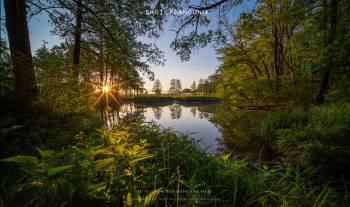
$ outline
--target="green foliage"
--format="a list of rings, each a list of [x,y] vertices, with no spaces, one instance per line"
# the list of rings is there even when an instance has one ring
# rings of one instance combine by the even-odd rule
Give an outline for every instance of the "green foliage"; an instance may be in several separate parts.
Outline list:
[[[14,79],[12,71],[11,72],[12,67],[12,63],[8,47],[6,41],[1,38],[0,41],[0,63],[1,67],[0,74],[0,83],[1,89],[0,91],[2,96],[8,95],[10,92],[14,90]]]
[[[222,56],[221,66],[217,72],[219,79],[216,84],[218,95],[234,100],[238,105],[277,105],[291,103],[311,104],[319,90],[325,92],[324,86],[320,88],[320,82],[323,76],[324,71],[332,70],[332,76],[325,79],[333,85],[327,98],[331,101],[334,91],[338,93],[337,100],[346,98],[346,84],[349,79],[349,29],[346,25],[350,22],[348,11],[332,10],[331,5],[337,4],[339,8],[348,8],[346,1],[331,1],[323,5],[318,2],[302,1],[258,1],[254,12],[243,12],[235,23],[227,26],[233,37],[231,43],[223,46],[219,51]],[[333,35],[333,40],[329,39]],[[334,16],[335,20],[331,20]]]
[[[61,113],[89,111],[92,107],[92,96],[87,96],[95,89],[85,82],[77,86],[71,70],[70,59],[70,49],[68,45],[64,44],[49,49],[44,45],[37,50],[33,59],[34,64],[40,91],[40,102],[47,107],[56,113]]]
[[[244,161],[237,161],[232,159],[230,154],[224,154],[217,156],[208,155],[201,151],[194,141],[185,135],[162,129],[158,125],[124,122],[110,130],[104,129],[97,130],[94,136],[86,136],[82,134],[76,136],[77,143],[66,150],[52,151],[37,149],[37,156],[23,155],[2,159],[2,163],[19,169],[25,173],[19,176],[20,181],[6,189],[6,195],[2,194],[2,199],[6,205],[15,206],[41,206],[45,205],[56,206],[70,206],[74,205],[95,206],[107,205],[120,206],[150,206],[181,205],[194,206],[209,205],[232,206],[315,206],[332,205],[340,199],[334,196],[333,190],[325,186],[312,186],[299,169],[287,164],[271,166],[252,167]],[[17,167],[9,164],[14,162]]]
[[[330,104],[325,106],[313,107],[306,109],[295,109],[288,111],[275,112],[270,114],[263,120],[261,135],[276,147],[279,153],[281,153],[288,162],[298,164],[306,168],[311,166],[316,167],[321,167],[320,171],[324,173],[330,173],[335,176],[345,175],[346,177],[350,172],[348,167],[350,160],[349,151],[350,144],[349,140],[350,130],[350,109],[349,104]]]

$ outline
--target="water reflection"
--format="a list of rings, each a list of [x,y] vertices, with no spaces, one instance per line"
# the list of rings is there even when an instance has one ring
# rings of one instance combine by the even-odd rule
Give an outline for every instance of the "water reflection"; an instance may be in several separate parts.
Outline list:
[[[174,103],[176,104],[169,105],[170,115],[172,119],[180,119],[182,114],[182,106],[178,104]]]
[[[190,110],[194,118],[196,115],[196,107],[191,107],[191,109]]]
[[[232,152],[237,157],[243,158],[247,157],[260,161],[266,160],[270,161],[274,159],[273,154],[269,152],[270,148],[266,143],[261,142],[258,131],[259,127],[259,117],[262,112],[238,110],[230,107],[229,104],[222,103],[200,104],[185,104],[151,105],[147,106],[130,103],[123,105],[116,110],[105,110],[102,116],[109,127],[123,119],[141,119],[147,122],[153,121],[165,128],[171,128],[176,131],[183,133],[187,133],[197,141],[202,149],[210,153],[216,153],[222,151],[227,151]]]
[[[158,120],[161,118],[163,110],[161,107],[152,107],[153,113],[154,113],[154,117]]]

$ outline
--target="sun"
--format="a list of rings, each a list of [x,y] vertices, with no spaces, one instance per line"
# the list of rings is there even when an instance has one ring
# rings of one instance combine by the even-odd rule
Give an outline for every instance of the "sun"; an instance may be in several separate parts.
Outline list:
[[[109,86],[103,86],[102,90],[104,93],[108,93],[110,89]]]
[[[120,88],[119,87],[129,81],[125,81],[115,85],[111,85],[107,83],[102,84],[87,82],[87,83],[91,85],[96,89],[91,93],[87,95],[99,94],[99,95],[94,105],[98,104],[101,100],[103,98],[107,99],[106,100],[106,103],[108,106],[109,102],[109,98],[113,98],[112,99],[116,104],[120,106],[121,104],[118,97],[117,99],[114,95],[114,94],[118,94],[116,88]]]

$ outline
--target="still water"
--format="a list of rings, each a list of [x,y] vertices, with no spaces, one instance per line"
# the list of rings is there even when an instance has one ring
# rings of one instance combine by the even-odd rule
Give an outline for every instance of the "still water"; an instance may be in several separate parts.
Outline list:
[[[228,103],[211,103],[191,104],[169,103],[146,105],[130,103],[123,105],[117,110],[105,116],[106,121],[111,125],[124,117],[137,117],[142,119],[146,122],[155,122],[164,128],[174,130],[181,133],[187,134],[195,140],[202,149],[208,153],[215,154],[225,151],[232,152],[234,156],[244,158],[253,155],[254,159],[259,159],[270,160],[269,153],[265,153],[267,150],[264,144],[259,142],[259,139],[256,139],[258,132],[258,123],[259,112],[253,111],[247,111],[230,108]]]

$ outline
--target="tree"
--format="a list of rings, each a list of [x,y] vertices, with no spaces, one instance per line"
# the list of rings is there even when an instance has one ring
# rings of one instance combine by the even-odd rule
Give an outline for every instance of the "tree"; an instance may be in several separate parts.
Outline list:
[[[73,58],[73,69],[75,76],[79,76],[78,71],[81,72],[79,57],[83,56],[82,52],[94,54],[100,61],[100,82],[107,82],[106,77],[108,72],[112,73],[113,77],[134,69],[141,71],[148,75],[151,80],[153,79],[153,73],[149,69],[149,64],[152,63],[157,65],[163,63],[163,53],[153,44],[143,42],[137,37],[144,36],[152,38],[157,38],[161,29],[163,24],[166,20],[165,12],[178,7],[178,2],[168,1],[163,1],[156,3],[149,1],[135,1],[128,3],[116,0],[101,1],[81,0],[52,0],[47,3],[39,1],[41,4],[32,2],[33,6],[48,12],[55,27],[55,33],[59,34],[69,42],[73,42],[74,49]],[[151,10],[162,10],[162,13],[157,12],[145,13]],[[50,13],[51,8],[60,8],[55,10]],[[71,23],[75,20],[75,24]]]
[[[191,88],[192,92],[195,93],[196,93],[196,88],[197,90],[196,86],[196,82],[194,80],[193,82],[190,88]]]
[[[202,79],[200,79],[198,83],[197,89],[198,93],[203,94],[204,92],[204,80]]]
[[[203,86],[204,90],[204,93],[207,94],[209,93],[209,83],[208,79],[205,79],[204,82]]]
[[[155,94],[160,95],[162,91],[162,89],[161,83],[158,78],[157,80],[155,80],[152,91],[153,91]]]
[[[76,21],[74,33],[74,44],[73,63],[73,70],[75,78],[77,83],[79,83],[79,70],[80,58],[81,40],[82,22],[82,0],[77,0],[76,3]]]
[[[176,93],[179,95],[181,92],[182,88],[182,84],[180,80],[178,79],[176,79]]]
[[[221,0],[217,1],[213,0],[202,0],[195,3],[198,5],[193,5],[193,2],[189,1],[187,3],[188,9],[196,11],[182,16],[181,18],[177,18],[178,25],[179,25],[176,31],[176,35],[174,40],[171,44],[171,48],[179,55],[182,61],[186,61],[190,59],[191,54],[192,50],[206,47],[211,41],[215,39],[217,43],[223,43],[227,40],[220,26],[225,18],[227,14],[229,14],[232,7],[237,6],[244,1],[238,0],[239,1],[226,0]],[[219,17],[217,20],[218,28],[214,31],[208,27],[211,22],[211,20],[207,14],[215,10],[219,10]],[[193,29],[189,29],[188,26],[192,26]],[[227,17],[228,20],[231,17]]]
[[[188,88],[186,88],[182,90],[182,93],[192,93],[192,90]]]
[[[24,109],[29,109],[34,103],[37,99],[38,95],[38,90],[36,82],[32,59],[27,21],[26,5],[24,0],[5,0],[6,25],[9,42],[9,44],[13,66],[13,70],[15,81],[15,93],[17,100]]]
[[[168,91],[169,93],[174,94],[176,93],[177,88],[177,84],[176,79],[171,79],[170,83],[170,87]]]
[[[326,92],[329,86],[329,84],[331,77],[331,71],[333,71],[336,69],[334,68],[335,64],[334,57],[330,57],[330,58],[327,62],[326,68],[325,69],[322,75],[319,89],[318,93],[316,97],[316,102],[320,104],[324,102]],[[323,46],[332,45],[335,39],[336,39],[337,25],[337,16],[338,4],[337,0],[331,0],[330,5],[330,17],[331,15],[330,22],[330,28],[329,26],[327,45]],[[328,15],[325,11],[326,9],[323,10],[324,14],[321,15]]]

